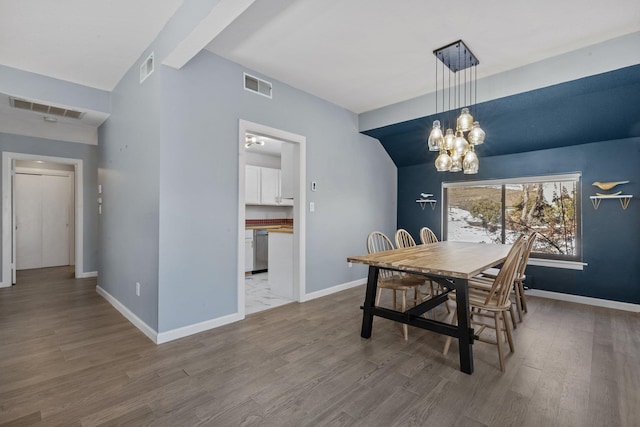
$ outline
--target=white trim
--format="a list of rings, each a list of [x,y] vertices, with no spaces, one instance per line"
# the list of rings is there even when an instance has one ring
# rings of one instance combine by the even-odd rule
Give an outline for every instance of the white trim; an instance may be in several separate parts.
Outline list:
[[[244,319],[244,316],[238,313],[233,314],[189,325],[164,332],[158,333],[156,341],[157,344],[161,344],[188,336],[239,321]]]
[[[158,333],[151,327],[138,317],[118,300],[105,290],[99,286],[96,286],[96,292],[100,295],[125,317],[129,321],[150,339],[155,343],[157,343]]]
[[[84,230],[83,169],[83,159],[66,158],[10,152],[2,152],[2,159],[2,280],[0,287],[8,287],[12,285],[11,269],[12,239],[11,225],[12,221],[12,191],[11,184],[12,160],[20,160],[35,161],[40,160],[45,162],[67,164],[74,165],[75,180],[75,277],[82,275],[84,269],[83,252]]]
[[[530,289],[525,291],[526,296],[531,296],[577,303],[626,311],[637,313],[640,313],[640,304],[635,304],[622,302],[595,298],[575,295],[539,290],[535,289]]]
[[[91,272],[85,272],[78,274],[76,274],[76,278],[87,278],[98,277],[98,273],[97,271],[93,271]]]
[[[323,297],[342,291],[363,285],[367,283],[367,278],[362,278],[349,282],[341,284],[310,293],[306,294],[301,298],[301,302],[306,302],[318,298]]]
[[[579,181],[581,177],[581,172],[572,172],[572,173],[549,175],[533,176],[525,177],[507,178],[484,180],[479,180],[475,181],[471,180],[448,182],[442,182],[442,189],[449,188],[488,185],[519,184],[546,182],[566,182]]]
[[[240,119],[239,123],[238,144],[239,150],[238,173],[239,193],[238,202],[238,228],[237,233],[238,255],[237,274],[238,282],[237,287],[238,291],[237,298],[238,304],[237,311],[243,319],[245,315],[245,282],[244,259],[245,235],[245,172],[246,158],[245,137],[246,132],[267,136],[295,144],[294,157],[297,153],[294,170],[297,166],[298,185],[294,189],[294,258],[293,263],[294,273],[294,283],[298,284],[298,288],[294,288],[293,297],[294,301],[301,301],[305,297],[306,281],[306,158],[306,137],[278,129]]]
[[[588,266],[588,263],[579,262],[575,261],[571,261],[551,259],[536,258],[530,257],[526,265],[543,266],[541,267],[557,268],[575,270],[584,270],[584,266]]]

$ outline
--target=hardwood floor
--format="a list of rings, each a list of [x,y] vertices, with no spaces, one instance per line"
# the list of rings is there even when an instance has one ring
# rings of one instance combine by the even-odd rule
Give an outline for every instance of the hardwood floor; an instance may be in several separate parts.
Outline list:
[[[457,343],[446,357],[441,354],[444,337],[410,327],[408,342],[403,341],[401,326],[376,318],[371,340],[359,338],[364,287],[360,287],[301,304],[295,303],[248,316],[244,321],[159,346],[152,343],[95,292],[96,279],[72,279],[73,269],[59,268],[20,272],[17,286],[0,290],[0,426],[144,426],[320,426],[408,426],[638,426],[640,411],[640,315],[544,299],[528,298],[529,312],[514,334],[516,353],[506,356],[506,373],[500,373],[495,346],[475,343],[475,373],[469,376],[458,371]]]

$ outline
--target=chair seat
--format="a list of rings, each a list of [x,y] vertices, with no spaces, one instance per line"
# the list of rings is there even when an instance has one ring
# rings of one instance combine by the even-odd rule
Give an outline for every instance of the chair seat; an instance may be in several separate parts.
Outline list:
[[[422,283],[398,277],[391,277],[393,278],[381,279],[378,282],[378,287],[380,288],[400,290],[412,290],[420,287]]]
[[[510,300],[502,304],[498,304],[497,298],[491,298],[487,303],[487,291],[480,289],[475,289],[470,287],[469,292],[469,304],[471,307],[494,312],[508,310],[511,304]],[[456,299],[455,293],[451,293],[453,294],[449,294],[449,299],[455,301]]]
[[[499,273],[500,269],[496,268],[491,268],[487,269],[482,272],[480,277],[494,278],[497,277],[498,273]],[[516,280],[520,280],[524,281],[526,279],[526,275],[522,274],[520,277],[516,277]]]

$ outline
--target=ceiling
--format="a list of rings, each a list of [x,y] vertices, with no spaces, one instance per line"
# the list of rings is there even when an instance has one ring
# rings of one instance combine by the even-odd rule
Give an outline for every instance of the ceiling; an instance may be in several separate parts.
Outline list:
[[[461,38],[479,58],[478,79],[497,73],[640,30],[640,3],[636,0],[611,0],[607,2],[591,2],[587,8],[583,0],[518,2],[503,0],[484,2],[461,0],[454,5],[464,8],[464,13],[457,12],[452,3],[411,0],[396,2],[385,0],[257,0],[208,44],[207,49],[226,58],[357,113],[388,105],[434,91],[435,75],[433,50]],[[62,0],[0,0],[0,64],[108,91],[112,90],[182,4],[184,0],[118,0],[102,1]]]
[[[364,112],[432,92],[435,88],[435,58],[431,51],[460,39],[464,40],[479,59],[478,79],[640,30],[640,2],[636,0],[613,0],[606,2],[591,2],[586,7],[584,0],[484,1],[461,0],[455,3],[418,0],[391,1],[387,0],[258,0],[206,47],[210,51],[357,113]]]
[[[0,65],[11,67],[107,91],[112,91],[123,76],[155,38],[180,6],[184,0],[120,0],[98,1],[68,0],[0,0]]]
[[[434,92],[436,59],[431,51],[462,38],[480,60],[479,79],[640,30],[640,3],[636,0],[614,0],[585,4],[583,0],[516,2],[510,0],[445,2],[369,0],[220,0],[221,7],[213,10],[192,33],[201,36],[200,30],[232,5],[242,3],[238,15],[228,15],[224,24],[198,45],[264,75],[319,97],[357,114]],[[74,0],[0,0],[0,65],[6,66],[108,91],[112,90],[180,7],[184,0],[111,0],[107,2]],[[493,138],[501,118],[487,113],[481,121],[489,137]],[[428,126],[419,119],[394,129],[374,130],[369,133],[407,133],[407,128]],[[519,98],[505,98],[503,109]],[[394,148],[389,152],[400,165],[408,162],[394,157]],[[97,117],[98,126],[105,117]]]

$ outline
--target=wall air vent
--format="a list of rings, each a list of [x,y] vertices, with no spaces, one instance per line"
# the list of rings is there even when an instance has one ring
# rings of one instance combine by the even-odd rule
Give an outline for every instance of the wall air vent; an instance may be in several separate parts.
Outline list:
[[[264,80],[257,78],[246,73],[244,73],[244,89],[261,95],[272,99],[272,84]]]
[[[140,83],[142,83],[154,70],[154,54],[153,51],[141,65],[140,68]]]
[[[18,98],[10,97],[10,105],[15,108],[32,111],[38,113],[52,115],[77,119],[81,119],[85,113],[60,107],[38,103]]]

